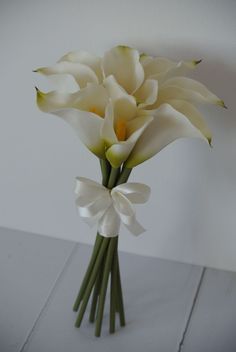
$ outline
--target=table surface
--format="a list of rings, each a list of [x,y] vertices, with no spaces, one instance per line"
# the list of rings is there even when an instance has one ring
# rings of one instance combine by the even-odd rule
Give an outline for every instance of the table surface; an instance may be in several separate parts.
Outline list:
[[[120,263],[127,324],[124,329],[117,326],[116,334],[108,334],[108,326],[109,296],[106,302],[102,334],[100,338],[94,337],[94,325],[89,323],[87,314],[80,329],[73,327],[77,315],[71,309],[91,253],[91,246],[64,240],[60,240],[0,227],[0,352],[7,352],[109,352],[127,351],[144,352],[236,352],[236,273],[216,270],[197,266],[120,252]]]

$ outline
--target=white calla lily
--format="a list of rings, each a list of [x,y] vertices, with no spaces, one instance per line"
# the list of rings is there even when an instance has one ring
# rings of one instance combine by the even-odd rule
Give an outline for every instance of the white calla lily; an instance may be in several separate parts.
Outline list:
[[[145,116],[140,116],[128,122],[126,127],[127,139],[123,141],[116,143],[109,147],[106,153],[106,157],[111,164],[114,168],[118,168],[123,162],[125,162],[135,146],[138,140],[148,126],[153,120],[153,116],[147,115]]]
[[[141,85],[144,79],[144,71],[142,66],[139,60],[139,55],[138,51],[129,47],[125,46],[118,46],[106,52],[103,58],[102,64],[105,76],[113,75],[119,84],[130,94],[134,93]]]
[[[129,106],[130,102],[129,100],[125,100],[125,98],[121,98],[114,102],[110,101],[107,107],[103,125],[101,129],[101,135],[107,147],[106,153],[106,157],[109,161],[113,167],[117,168],[125,161],[135,145],[138,139],[151,121],[152,121],[153,117],[149,115],[143,116],[137,116],[138,109],[131,114],[130,113],[132,112]]]
[[[170,100],[169,103],[173,108],[180,112],[186,117],[187,117],[192,124],[197,128],[208,141],[208,142],[211,146],[212,136],[212,134],[207,125],[203,117],[199,111],[190,103],[186,101],[182,101],[177,99],[175,100]]]
[[[184,75],[190,70],[194,69],[201,61],[201,60],[184,61],[176,62],[163,57],[152,57],[144,54],[140,56],[140,61],[144,69],[145,75],[145,79],[149,78],[156,79],[160,83],[170,77]]]
[[[35,70],[35,72],[37,72],[47,76],[58,75],[70,75],[74,78],[78,85],[78,88],[84,88],[89,83],[98,83],[98,78],[94,71],[88,66],[77,62],[61,61],[50,67],[42,67]]]
[[[95,84],[89,84],[86,88],[74,93],[64,93],[57,91],[52,91],[48,93],[44,93],[37,89],[37,103],[40,109],[46,112],[50,112],[54,110],[58,110],[62,108],[76,108],[83,111],[88,111],[96,114],[100,116],[104,116],[107,103],[108,103],[108,95],[106,90],[103,86]]]
[[[204,136],[182,113],[176,110],[169,104],[163,104],[157,109],[151,112],[154,117],[153,121],[149,125],[138,140],[124,165],[128,168],[132,168],[145,161],[152,157],[159,152],[165,147],[177,139],[185,137],[191,137],[204,139]]]
[[[105,146],[103,141],[100,136],[100,132],[103,122],[103,118],[93,113],[82,111],[75,109],[70,108],[68,109],[62,109],[52,112],[54,114],[60,117],[65,121],[73,128],[80,139],[87,148],[95,155],[100,158],[105,158]]]
[[[97,56],[91,54],[85,51],[73,51],[75,52],[70,52],[65,55],[61,58],[60,58],[58,62],[66,62],[66,61],[74,63],[79,63],[87,66],[91,68],[96,75],[99,83],[102,83],[103,79],[103,73],[101,63],[101,58]]]
[[[37,90],[37,102],[38,106],[42,111],[54,114],[62,118],[71,125],[87,148],[100,158],[104,158],[105,147],[104,146],[104,141],[101,139],[100,132],[103,122],[103,118],[108,100],[107,92],[103,86],[94,84],[89,84],[87,87],[75,93],[71,94],[61,93],[56,91],[45,93]]]
[[[215,104],[224,107],[224,102],[211,92],[201,83],[195,80],[185,77],[175,77],[167,80],[161,85],[159,92],[159,103],[166,102],[171,99],[178,99],[190,101],[194,102],[207,103]]]

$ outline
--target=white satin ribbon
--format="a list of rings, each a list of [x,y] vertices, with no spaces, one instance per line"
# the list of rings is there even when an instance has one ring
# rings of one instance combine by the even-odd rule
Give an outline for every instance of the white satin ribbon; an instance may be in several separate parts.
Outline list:
[[[76,177],[76,185],[75,192],[77,196],[76,200],[76,204],[78,208],[78,211],[83,220],[91,226],[97,223],[98,225],[98,232],[105,237],[114,237],[118,235],[120,227],[121,221],[133,235],[138,235],[145,231],[141,224],[136,220],[135,211],[133,204],[137,203],[141,204],[146,202],[150,195],[150,189],[147,185],[139,183],[125,183],[114,187],[111,191],[102,185],[96,182],[83,177]]]

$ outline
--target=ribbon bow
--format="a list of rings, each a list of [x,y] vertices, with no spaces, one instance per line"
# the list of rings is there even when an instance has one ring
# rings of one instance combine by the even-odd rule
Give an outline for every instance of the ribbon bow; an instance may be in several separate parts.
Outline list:
[[[76,185],[75,192],[77,196],[76,200],[76,204],[78,208],[78,211],[83,220],[91,226],[98,223],[98,232],[105,237],[114,237],[118,235],[121,221],[133,235],[138,235],[145,231],[141,224],[136,220],[135,211],[133,204],[138,203],[144,203],[148,200],[150,193],[150,189],[147,185],[139,183],[125,183],[117,186],[110,190],[96,182],[83,177],[76,177]]]

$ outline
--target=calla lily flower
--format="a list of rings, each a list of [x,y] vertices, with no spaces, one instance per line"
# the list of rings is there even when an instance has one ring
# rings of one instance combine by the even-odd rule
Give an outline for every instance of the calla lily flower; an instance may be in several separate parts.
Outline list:
[[[202,126],[199,122],[199,117],[195,110],[196,115],[192,115],[194,111],[190,110],[190,114],[191,118],[187,119],[186,115],[173,108],[170,104],[165,103],[155,110],[150,111],[154,117],[153,121],[142,135],[135,145],[125,164],[126,168],[132,168],[151,158],[169,144],[180,138],[187,137],[191,137],[205,139],[205,135],[201,132],[206,128],[203,122]],[[183,109],[186,113],[188,105],[183,107]],[[207,127],[205,132],[208,133]]]
[[[153,120],[153,116],[142,114],[136,107],[136,105],[131,103],[127,98],[123,97],[114,101],[110,100],[107,107],[104,120],[101,131],[101,136],[105,143],[106,147],[106,157],[114,168],[117,168],[127,159],[138,140],[147,127]]]
[[[57,90],[58,88],[57,83],[60,82],[60,90],[63,91],[68,92],[68,75],[71,81],[72,91],[82,88],[86,87],[88,83],[101,83],[103,79],[103,74],[101,64],[101,58],[88,53],[84,51],[79,51],[77,52],[70,52],[65,55],[61,58],[58,61],[55,65],[48,67],[42,67],[35,70],[34,71],[42,74],[49,77],[56,85]]]
[[[100,133],[104,119],[105,112],[109,97],[106,90],[103,86],[99,85],[93,83],[75,93],[65,93],[54,91],[47,93],[42,92],[37,88],[37,105],[42,111],[54,114],[60,117],[68,123],[75,131],[81,140],[91,152],[100,158],[105,158],[105,146],[104,142],[101,138]]]
[[[71,52],[65,55],[54,65],[50,67],[39,68],[36,72],[42,73],[50,78],[60,77],[62,87],[48,93],[37,90],[37,101],[39,108],[43,111],[57,115],[65,120],[74,128],[84,144],[98,157],[108,159],[112,166],[117,168],[124,163],[127,168],[131,168],[152,157],[170,143],[179,138],[188,137],[194,137],[204,139],[211,145],[211,133],[202,116],[196,107],[195,103],[210,103],[225,107],[224,102],[206,88],[203,84],[184,76],[189,70],[194,69],[201,60],[175,62],[162,57],[152,57],[144,54],[140,55],[138,51],[126,46],[117,46],[106,52],[103,58],[96,57],[86,52]],[[68,76],[73,80],[75,90],[68,90]]]

